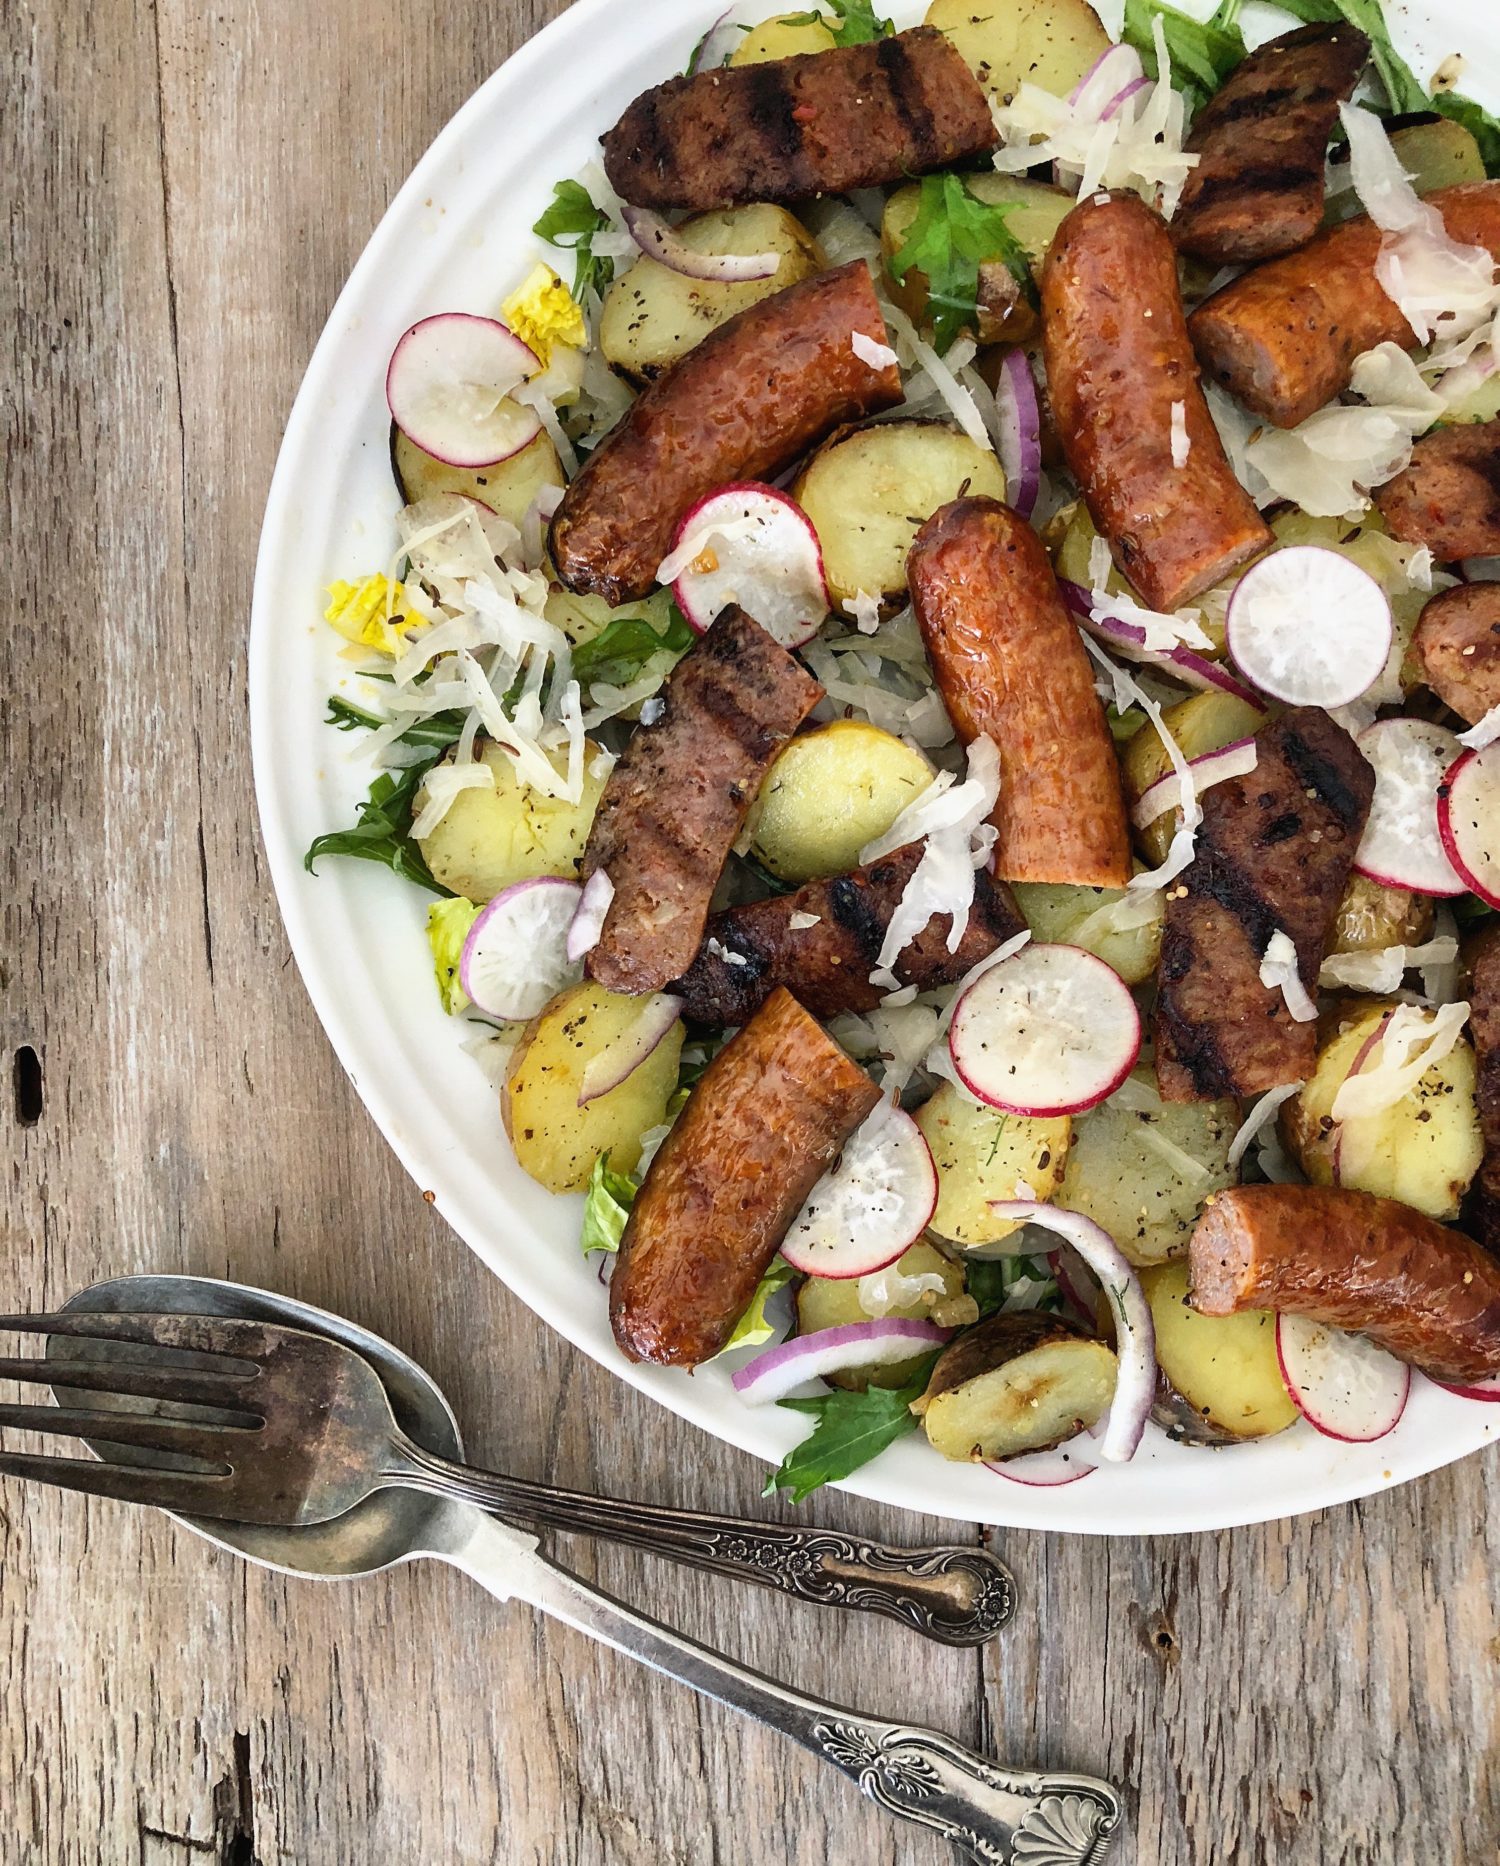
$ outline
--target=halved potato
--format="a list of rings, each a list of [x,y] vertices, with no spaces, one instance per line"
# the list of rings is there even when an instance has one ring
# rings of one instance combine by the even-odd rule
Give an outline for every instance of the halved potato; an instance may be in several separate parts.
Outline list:
[[[746,823],[751,848],[759,860],[779,878],[792,883],[847,874],[858,865],[861,849],[885,833],[900,814],[932,783],[935,772],[923,754],[896,736],[868,722],[845,720],[823,725],[793,738],[778,756],[764,780]]]
[[[1485,181],[1486,172],[1483,154],[1477,141],[1469,131],[1454,119],[1438,117],[1431,121],[1394,130],[1390,141],[1418,194],[1464,183]]]
[[[591,1057],[622,1038],[642,1015],[643,999],[616,994],[586,981],[561,992],[527,1028],[511,1059],[502,1093],[502,1116],[519,1164],[537,1182],[556,1194],[585,1189],[597,1157],[608,1153],[613,1170],[628,1174],[639,1161],[643,1134],[663,1122],[668,1102],[677,1087],[683,1033],[679,1022],[633,1072],[609,1092],[578,1106],[582,1076]]]
[[[748,29],[728,60],[731,66],[744,66],[830,50],[836,46],[834,35],[819,17],[810,17],[811,8],[802,12],[774,16]]]
[[[1073,1141],[1056,1204],[1093,1219],[1111,1235],[1132,1263],[1146,1266],[1184,1252],[1205,1198],[1235,1182],[1227,1154],[1240,1121],[1235,1101],[1180,1104],[1161,1102],[1150,1067],[1138,1069],[1117,1096],[1074,1120]]]
[[[1154,1417],[1177,1438],[1197,1444],[1223,1444],[1275,1435],[1294,1424],[1299,1416],[1281,1375],[1276,1346],[1276,1316],[1269,1311],[1246,1311],[1229,1317],[1206,1317],[1189,1307],[1189,1272],[1186,1262],[1172,1262],[1144,1271],[1141,1281],[1153,1318],[1160,1383]]]
[[[914,1405],[934,1449],[951,1461],[993,1462],[1060,1444],[1097,1423],[1113,1399],[1118,1370],[1116,1354],[1104,1342],[1085,1336],[1075,1325],[1059,1316],[1028,1312],[994,1315],[954,1341],[937,1362],[925,1393]]]
[[[1083,0],[931,0],[924,22],[943,31],[974,71],[977,78],[996,101],[1009,103],[1022,82],[1031,83],[1059,97],[1067,97],[1111,43],[1094,9]]]
[[[1330,951],[1336,953],[1376,952],[1398,945],[1416,946],[1425,943],[1431,935],[1436,911],[1432,898],[1384,885],[1360,874],[1352,875],[1337,913]]]
[[[1105,961],[1131,986],[1142,984],[1155,973],[1160,955],[1165,908],[1158,890],[1145,897],[1139,892],[1063,884],[1017,884],[1013,890],[1024,918],[1039,941],[1080,946]]]
[[[434,830],[418,844],[433,877],[452,892],[482,904],[516,881],[539,876],[576,877],[605,779],[589,775],[589,767],[599,748],[590,744],[586,748],[582,797],[577,804],[544,796],[518,781],[511,761],[499,747],[489,743],[478,753],[495,777],[491,788],[461,791]],[[419,791],[415,809],[422,810],[424,793]],[[561,772],[561,758],[553,761]]]
[[[901,1257],[894,1268],[905,1277],[940,1276],[943,1280],[943,1292],[930,1291],[911,1303],[898,1303],[881,1313],[899,1318],[936,1320],[949,1327],[963,1320],[963,1304],[970,1320],[978,1316],[977,1305],[964,1300],[964,1270],[927,1242],[918,1242]],[[860,1296],[862,1278],[835,1279],[808,1277],[797,1294],[798,1333],[805,1334],[872,1319],[873,1312],[865,1307]],[[832,1384],[861,1392],[871,1385],[898,1389],[908,1382],[927,1354],[923,1353],[893,1366],[840,1371],[826,1376]]]
[[[951,1083],[944,1083],[914,1115],[933,1155],[939,1178],[939,1200],[929,1228],[938,1236],[967,1247],[996,1245],[1022,1228],[1014,1221],[995,1217],[989,1201],[1016,1199],[1018,1182],[1025,1181],[1039,1201],[1051,1199],[1063,1179],[1073,1127],[1069,1117],[1042,1118],[1005,1114],[976,1106]]]
[[[794,496],[814,526],[821,545],[830,593],[836,604],[850,604],[861,593],[880,598],[883,607],[893,612],[907,603],[907,558],[918,531],[931,515],[966,492],[1004,500],[1007,482],[998,457],[946,422],[915,418],[863,424],[837,433],[814,455],[795,485]]]
[[[627,604],[617,610],[599,597],[571,592],[558,587],[550,591],[543,612],[545,620],[562,629],[574,646],[590,641],[614,620],[626,617],[639,617],[650,622],[659,634],[665,634],[674,602],[670,589],[660,589],[638,602]]]
[[[1266,715],[1230,693],[1202,692],[1163,710],[1163,722],[1189,761],[1254,734],[1266,723]],[[1172,772],[1172,762],[1159,734],[1149,724],[1130,739],[1120,754],[1127,795],[1132,808],[1152,785]],[[1154,867],[1164,861],[1177,825],[1178,811],[1168,810],[1143,829],[1134,830],[1136,842],[1146,860]]]
[[[478,500],[519,528],[540,491],[547,487],[564,488],[567,480],[553,441],[543,430],[513,457],[497,464],[478,468],[453,467],[427,454],[392,423],[390,442],[393,473],[403,498],[409,505],[440,494],[457,494]]]
[[[698,214],[676,229],[677,237],[695,252],[718,254],[780,254],[781,264],[773,276],[734,284],[691,279],[644,255],[613,281],[605,296],[600,322],[599,343],[606,361],[636,381],[647,382],[661,374],[721,324],[760,301],[818,272],[824,261],[814,237],[784,208],[765,203]]]

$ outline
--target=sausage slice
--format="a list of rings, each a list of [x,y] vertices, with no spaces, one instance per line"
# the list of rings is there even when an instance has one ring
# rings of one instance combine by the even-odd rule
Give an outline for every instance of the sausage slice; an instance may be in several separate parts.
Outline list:
[[[595,450],[567,490],[551,526],[551,552],[560,580],[573,591],[600,596],[616,607],[649,593],[683,515],[705,494],[738,481],[773,479],[835,428],[898,404],[904,395],[898,366],[874,367],[854,353],[855,333],[886,344],[886,326],[867,265],[860,260],[796,284],[754,305],[716,329],[646,390]]]
[[[1042,280],[1046,370],[1062,448],[1100,532],[1108,538],[1118,567],[1155,611],[1175,611],[1271,544],[1271,533],[1232,470],[1205,401],[1182,307],[1175,250],[1164,221],[1133,194],[1092,196],[1067,215],[1048,254]]]
[[[1500,703],[1500,583],[1464,584],[1439,593],[1424,608],[1413,641],[1426,684],[1449,707],[1472,725]]]
[[[823,695],[820,685],[744,611],[730,607],[674,669],[662,693],[664,710],[656,725],[638,727],[610,776],[597,809],[584,858],[584,875],[606,869],[616,889],[598,942],[586,960],[589,975],[609,989],[636,995],[658,990],[685,971],[698,950],[715,887],[763,778],[785,742]]]
[[[615,1340],[628,1359],[692,1369],[722,1349],[809,1192],[880,1098],[880,1091],[786,990],[779,989],[709,1065],[652,1164],[627,1223],[610,1287],[610,1311]]]
[[[1316,1061],[1316,1024],[1294,1021],[1280,993],[1261,984],[1260,965],[1275,932],[1286,932],[1296,947],[1301,975],[1311,993],[1316,983],[1373,798],[1374,774],[1350,735],[1319,709],[1295,709],[1258,733],[1259,761],[1250,775],[1219,784],[1205,794],[1195,861],[1169,893],[1160,967],[1156,1035],[1157,1074],[1163,1099],[1177,1102],[1247,1096],[1310,1076]]]
[[[1305,26],[1268,42],[1243,62],[1197,116],[1185,148],[1201,160],[1190,174],[1170,229],[1179,250],[1217,265],[1247,265],[1292,251],[1314,237],[1322,228],[1326,190],[1326,153],[1341,102],[1350,97],[1370,54],[1370,41],[1363,34],[1343,22]]]
[[[1007,880],[1122,887],[1133,872],[1119,764],[1085,649],[1063,604],[1047,553],[1033,529],[1002,502],[974,496],[945,506],[922,527],[908,557],[908,574],[915,611],[945,705],[964,743],[988,734],[1000,751],[1001,788],[992,820],[998,832],[993,872]]]
[[[1500,1372],[1500,1265],[1471,1239],[1396,1201],[1349,1190],[1282,1185],[1255,1185],[1214,1194],[1208,1201],[1190,1242],[1191,1302],[1202,1315],[1224,1316],[1245,1309],[1270,1309],[1302,1314],[1334,1327],[1360,1333],[1435,1378],[1459,1383]]]
[[[1292,428],[1347,389],[1356,357],[1388,340],[1414,351],[1419,342],[1409,323],[1379,283],[1375,270],[1384,235],[1363,215],[1322,234],[1294,253],[1258,267],[1203,302],[1187,322],[1202,366],[1261,419],[1281,428]],[[1447,233],[1459,243],[1484,246],[1500,258],[1500,182],[1473,182],[1435,191],[1425,199],[1441,213]]]
[[[1403,541],[1429,547],[1441,563],[1500,553],[1500,421],[1439,428],[1416,442],[1408,468],[1374,492],[1374,501],[1392,533]]]
[[[1471,1006],[1470,1028],[1478,1065],[1478,1107],[1485,1151],[1482,1163],[1470,1194],[1469,1220],[1479,1241],[1500,1257],[1500,922],[1491,922],[1473,941],[1468,952],[1471,979],[1469,994]]]
[[[685,975],[669,988],[684,1001],[685,1016],[692,1022],[719,1028],[743,1025],[774,988],[787,986],[807,1009],[820,1018],[876,1008],[884,994],[870,982],[889,922],[922,858],[925,846],[913,843],[875,864],[835,879],[813,881],[793,893],[723,912],[710,918],[704,946]],[[936,915],[893,964],[898,982],[926,991],[956,982],[1026,924],[1009,889],[981,869],[975,876],[975,896],[965,934],[954,952],[947,950],[952,917]]]
[[[644,208],[701,211],[760,201],[786,202],[894,182],[993,152],[999,140],[985,92],[954,46],[935,28],[922,27],[874,42],[738,68],[719,69],[672,79],[638,96],[603,141],[607,178],[624,200]]]

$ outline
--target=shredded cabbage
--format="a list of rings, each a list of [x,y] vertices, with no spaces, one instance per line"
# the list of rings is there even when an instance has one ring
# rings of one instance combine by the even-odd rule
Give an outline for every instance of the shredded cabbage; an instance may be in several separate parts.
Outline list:
[[[1304,1085],[1301,1081],[1273,1088],[1256,1101],[1231,1143],[1227,1163],[1231,1170],[1238,1168],[1250,1146],[1272,1122],[1282,1105],[1299,1093]]]
[[[1399,1005],[1388,1017],[1376,1052],[1378,1060],[1368,1061],[1357,1075],[1351,1075],[1340,1087],[1330,1110],[1336,1122],[1377,1114],[1401,1101],[1437,1062],[1441,1062],[1457,1044],[1471,1008],[1467,1003],[1452,1003],[1433,1010],[1406,1004]]]
[[[1424,945],[1413,947],[1399,945],[1372,951],[1333,954],[1324,960],[1320,974],[1320,984],[1329,989],[1345,988],[1385,996],[1398,990],[1407,971],[1416,968],[1438,968],[1452,966],[1459,956],[1459,942],[1455,936],[1438,936]]]
[[[1286,1007],[1296,1022],[1313,1022],[1317,1016],[1317,1006],[1308,992],[1301,976],[1297,951],[1289,935],[1280,929],[1273,933],[1261,962],[1259,973],[1261,983],[1268,990],[1280,989]]]

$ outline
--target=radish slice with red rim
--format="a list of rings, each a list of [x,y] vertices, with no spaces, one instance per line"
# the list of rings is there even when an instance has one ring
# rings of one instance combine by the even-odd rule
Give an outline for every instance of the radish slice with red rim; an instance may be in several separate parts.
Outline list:
[[[737,603],[781,645],[792,649],[812,639],[829,613],[830,605],[820,544],[810,520],[787,494],[771,486],[752,483],[727,487],[701,500],[679,523],[672,553],[659,569],[659,581],[672,584],[679,608],[694,630],[704,634],[724,608]]]
[[[1320,1433],[1344,1443],[1375,1442],[1393,1431],[1405,1411],[1411,1383],[1411,1368],[1365,1338],[1297,1314],[1283,1313],[1277,1317],[1277,1352],[1283,1377],[1296,1407]]]
[[[479,913],[468,932],[460,958],[459,977],[464,991],[479,1011],[505,1021],[526,1021],[539,1014],[558,991],[581,976],[580,968],[567,957],[567,932],[578,907],[581,891],[577,883],[551,876],[520,881],[495,896]]]
[[[1376,786],[1369,819],[1353,864],[1359,872],[1387,886],[1444,897],[1459,896],[1468,890],[1445,850],[1439,824],[1439,792],[1452,766],[1459,761],[1463,749],[1452,731],[1426,721],[1402,717],[1378,721],[1359,733],[1357,745],[1376,773]]]
[[[665,221],[651,210],[626,205],[621,209],[625,227],[643,254],[679,275],[701,281],[730,284],[758,281],[774,277],[782,264],[781,255],[769,252],[749,255],[704,253],[696,251]]]
[[[1183,646],[1164,651],[1145,648],[1146,632],[1141,626],[1113,617],[1094,617],[1090,592],[1081,585],[1060,578],[1059,585],[1065,605],[1081,627],[1130,661],[1160,668],[1183,685],[1199,691],[1225,692],[1262,712],[1267,711],[1264,698],[1220,664],[1197,651]]]
[[[1005,353],[995,393],[999,422],[998,449],[1007,482],[1009,503],[1020,517],[1030,520],[1039,494],[1042,465],[1040,408],[1036,385],[1026,353],[1018,346]]]
[[[1099,1467],[1098,1452],[1090,1443],[1088,1434],[1083,1433],[1061,1445],[1047,1450],[1025,1453],[1004,1462],[987,1462],[986,1469],[1011,1481],[1030,1487],[1056,1488],[1072,1484],[1094,1473]]]
[[[1129,1462],[1138,1450],[1155,1399],[1157,1380],[1155,1333],[1150,1307],[1136,1271],[1104,1228],[1087,1217],[1046,1204],[1022,1201],[989,1201],[995,1216],[1040,1226],[1063,1238],[1081,1257],[1108,1296],[1116,1330],[1116,1350],[1119,1367],[1115,1392],[1098,1440],[1097,1455],[1101,1462]]]
[[[682,1017],[682,1001],[662,992],[641,999],[639,1014],[621,1035],[591,1056],[586,1064],[581,1078],[577,1106],[582,1107],[617,1087],[645,1062]]]
[[[850,1369],[898,1364],[944,1344],[953,1332],[918,1319],[885,1318],[839,1326],[795,1338],[772,1348],[733,1374],[732,1383],[742,1399],[752,1404],[766,1404],[781,1400],[807,1381]]]
[[[1048,1117],[1079,1113],[1107,1099],[1131,1073],[1141,1048],[1141,1021],[1131,992],[1112,967],[1077,946],[1033,943],[987,971],[958,999],[948,1037],[954,1066],[963,1085],[982,1103],[1013,1114]]]
[[[1329,708],[1352,704],[1376,684],[1389,661],[1394,631],[1390,604],[1380,585],[1365,571],[1337,551],[1311,545],[1287,547],[1265,556],[1247,570],[1231,593],[1227,615],[1227,643],[1230,656],[1248,680],[1264,693],[1292,705]]]
[[[615,887],[607,871],[601,868],[594,873],[583,886],[577,909],[566,935],[566,952],[568,960],[574,964],[581,963],[597,944],[615,894]]]
[[[893,1263],[922,1236],[937,1206],[938,1178],[930,1150],[914,1119],[888,1102],[880,1105],[847,1142],[839,1159],[813,1189],[782,1244],[781,1255],[798,1270],[823,1278],[845,1280],[873,1273]]]
[[[1444,851],[1463,883],[1486,904],[1500,910],[1500,739],[1479,749],[1465,751],[1447,772],[1438,792],[1438,825]]]
[[[1198,796],[1209,788],[1235,777],[1250,775],[1259,763],[1257,741],[1253,737],[1242,739],[1222,748],[1188,761]],[[1141,796],[1131,815],[1137,827],[1145,828],[1165,814],[1182,806],[1182,778],[1174,771],[1151,785]]]
[[[543,424],[537,412],[510,399],[512,391],[542,367],[534,352],[504,325],[493,319],[462,313],[445,313],[424,319],[403,333],[391,357],[386,378],[387,403],[395,424],[420,449],[445,464],[466,469],[497,464],[513,456],[535,439]]]
[[[1434,1382],[1444,1390],[1462,1398],[1478,1402],[1500,1403],[1500,1374],[1495,1374],[1484,1379],[1465,1383]]]

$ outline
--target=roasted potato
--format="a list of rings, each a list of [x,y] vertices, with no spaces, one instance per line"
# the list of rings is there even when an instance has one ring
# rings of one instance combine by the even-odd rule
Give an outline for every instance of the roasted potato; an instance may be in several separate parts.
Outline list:
[[[1048,1201],[1062,1182],[1070,1144],[1072,1124],[1068,1116],[1049,1118],[1008,1115],[979,1107],[950,1083],[944,1083],[915,1116],[934,1158],[939,1180],[939,1199],[930,1227],[934,1234],[969,1248],[997,1245],[1021,1229],[1017,1222],[995,1217],[988,1202],[1018,1198],[1018,1182],[1026,1182],[1037,1200]]]
[[[1111,43],[1093,8],[1083,0],[987,0],[980,6],[973,0],[931,0],[924,22],[944,32],[996,102],[1009,102],[1023,81],[1066,98]]]
[[[510,760],[499,747],[489,743],[479,754],[495,775],[492,788],[461,791],[430,835],[420,840],[421,853],[435,879],[450,890],[481,905],[515,881],[540,876],[576,877],[605,779],[589,775],[589,767],[599,748],[589,745],[586,751],[582,797],[577,804],[546,797],[519,782]],[[415,799],[418,813],[423,806],[424,790]]]
[[[579,1107],[581,1079],[590,1058],[625,1034],[641,1015],[644,1000],[616,994],[588,981],[560,993],[527,1028],[512,1057],[502,1093],[502,1118],[519,1164],[537,1182],[556,1194],[584,1190],[597,1157],[607,1153],[614,1170],[629,1173],[639,1160],[643,1134],[664,1122],[668,1101],[676,1089],[683,1035],[680,1022],[617,1087]]]
[[[1163,710],[1163,722],[1189,760],[1255,734],[1265,724],[1266,716],[1232,694],[1204,691]],[[1121,760],[1128,800],[1133,807],[1151,786],[1172,772],[1172,762],[1159,734],[1149,725],[1135,734],[1122,749]],[[1178,820],[1177,810],[1166,811],[1144,829],[1134,829],[1137,844],[1148,863],[1155,867],[1165,860]]]
[[[798,479],[793,494],[818,533],[830,593],[836,604],[850,605],[859,593],[877,597],[889,613],[905,605],[907,598],[907,557],[919,529],[932,514],[967,492],[1005,499],[1005,474],[997,456],[946,422],[916,419],[874,422],[840,431],[815,454]]]
[[[1073,196],[1047,184],[991,172],[964,177],[967,189],[984,204],[1006,208],[1006,226],[1024,251],[1033,271],[1039,273],[1058,227],[1077,202]],[[1025,343],[1040,331],[1040,315],[999,253],[980,263],[977,295],[978,313],[977,330],[971,331],[983,345]],[[881,241],[892,298],[919,326],[929,323],[929,281],[919,269],[911,268],[898,280],[890,266],[908,240],[918,217],[922,193],[920,183],[898,189],[888,202],[882,218]]]
[[[1436,912],[1432,898],[1385,886],[1357,873],[1352,875],[1338,911],[1330,952],[1337,953],[1376,952],[1398,945],[1413,946],[1425,943],[1431,936]]]
[[[730,57],[729,64],[736,67],[773,61],[788,57],[812,54],[833,49],[837,42],[826,24],[809,10],[774,16],[748,29]]]
[[[928,1291],[912,1302],[896,1304],[881,1312],[892,1317],[937,1320],[944,1326],[963,1319],[965,1309],[970,1320],[977,1316],[977,1305],[964,1298],[964,1274],[962,1268],[925,1241],[917,1243],[902,1256],[894,1267],[903,1277],[936,1276],[943,1278],[943,1291]],[[805,1334],[872,1319],[873,1312],[861,1302],[861,1278],[834,1279],[810,1277],[801,1286],[797,1294],[798,1333]],[[908,1383],[926,1355],[922,1354],[898,1364],[870,1369],[851,1369],[826,1376],[832,1384],[861,1392],[871,1385],[898,1388]]]
[[[440,494],[456,494],[476,499],[519,528],[542,488],[564,488],[567,479],[552,439],[543,431],[509,460],[476,469],[451,466],[424,452],[392,423],[390,441],[392,469],[403,499],[410,505]]]
[[[1463,183],[1485,181],[1486,173],[1483,154],[1473,134],[1451,118],[1438,117],[1431,121],[1398,129],[1391,133],[1391,144],[1419,195]]]
[[[765,203],[704,213],[685,222],[675,232],[694,251],[716,254],[779,254],[782,262],[774,276],[733,284],[691,279],[643,254],[606,290],[598,336],[602,353],[611,365],[638,383],[653,380],[718,327],[748,307],[822,270],[822,254],[812,235],[786,209]]]
[[[1300,1416],[1282,1379],[1276,1345],[1276,1317],[1270,1311],[1249,1311],[1223,1318],[1201,1316],[1189,1306],[1189,1271],[1186,1262],[1171,1262],[1146,1270],[1141,1279],[1154,1322],[1160,1393],[1153,1415],[1173,1436],[1190,1443],[1216,1445],[1269,1436],[1289,1428]]]
[[[1283,1107],[1280,1118],[1283,1140],[1313,1185],[1336,1186],[1394,1199],[1438,1221],[1454,1221],[1484,1155],[1477,1105],[1477,1070],[1473,1050],[1462,1041],[1398,1102],[1380,1112],[1335,1123],[1331,1111],[1339,1090],[1352,1073],[1377,1067],[1383,1049],[1377,1034],[1392,1005],[1366,1002],[1331,1019],[1320,1046],[1316,1071],[1303,1090]]]
[[[925,1393],[912,1407],[922,1419],[930,1443],[943,1457],[955,1461],[993,1462],[1058,1445],[1098,1422],[1113,1398],[1118,1369],[1115,1352],[1102,1341],[1088,1337],[1062,1317],[1034,1312],[995,1315],[955,1339],[937,1362]]]
[[[1021,912],[1039,941],[1080,946],[1107,962],[1131,986],[1143,983],[1155,973],[1160,954],[1165,908],[1158,891],[1153,899],[1125,889],[1107,889],[1055,884],[1021,884],[1013,889]]]
[[[934,771],[923,754],[892,734],[868,722],[848,720],[828,723],[791,739],[765,778],[746,824],[752,853],[777,877],[792,884],[847,874],[859,865],[860,850],[888,830],[894,821],[933,781]]]
[[[1234,1183],[1227,1154],[1240,1121],[1236,1102],[1162,1103],[1151,1067],[1139,1068],[1116,1096],[1074,1120],[1073,1141],[1056,1204],[1091,1218],[1109,1232],[1132,1263],[1146,1266],[1185,1252],[1193,1227],[1207,1195]]]
[[[668,589],[658,590],[646,598],[616,609],[599,597],[577,594],[555,587],[549,593],[543,612],[545,620],[562,629],[574,646],[591,640],[613,621],[627,617],[639,617],[650,622],[659,634],[666,632],[673,604],[672,592]]]

